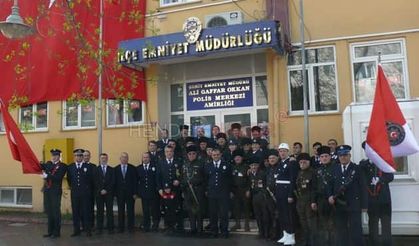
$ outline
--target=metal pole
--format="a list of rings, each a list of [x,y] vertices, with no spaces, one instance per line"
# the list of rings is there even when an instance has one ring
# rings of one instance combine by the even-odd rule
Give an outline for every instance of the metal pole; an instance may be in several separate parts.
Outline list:
[[[305,46],[305,39],[304,35],[305,31],[304,26],[304,12],[303,10],[304,0],[300,0],[300,29],[301,49],[302,65],[302,69],[303,93],[303,98],[304,120],[304,147],[307,153],[308,151],[309,153],[309,127],[308,106],[308,84],[305,72],[306,68]]]
[[[103,128],[102,119],[102,88],[103,78],[102,80],[103,72],[103,21],[103,17],[104,13],[103,8],[103,0],[100,0],[100,16],[99,37],[99,44],[98,65],[99,72],[98,77],[98,115],[97,113],[98,119],[98,129],[97,127],[98,135],[98,161],[100,160],[99,158],[101,153],[102,153]]]

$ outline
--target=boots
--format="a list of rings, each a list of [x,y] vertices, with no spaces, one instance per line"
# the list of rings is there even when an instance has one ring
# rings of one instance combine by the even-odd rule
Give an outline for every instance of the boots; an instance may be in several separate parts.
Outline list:
[[[236,220],[235,224],[232,228],[231,226],[231,231],[238,231],[236,230],[241,229],[240,222],[240,220]]]
[[[249,232],[250,230],[249,221],[247,220],[245,220],[245,225],[244,227],[245,229],[244,228],[245,232]]]
[[[288,234],[287,232],[287,238],[285,240],[284,245],[295,245],[296,241],[295,243],[295,234]]]
[[[282,238],[277,241],[279,243],[284,243],[288,237],[287,235],[289,234],[287,233],[284,229]]]

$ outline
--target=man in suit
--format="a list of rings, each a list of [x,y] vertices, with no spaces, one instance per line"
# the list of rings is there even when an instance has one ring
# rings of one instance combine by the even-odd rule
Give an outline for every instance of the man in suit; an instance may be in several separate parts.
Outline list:
[[[43,187],[44,199],[45,210],[47,214],[48,218],[48,233],[43,236],[48,237],[55,238],[60,237],[61,219],[61,206],[62,186],[62,182],[63,178],[66,173],[67,169],[66,165],[60,161],[61,150],[57,149],[51,149],[51,161],[46,162],[45,164],[41,164],[42,171],[42,176],[45,182]]]
[[[391,196],[389,184],[394,178],[394,174],[383,172],[377,168],[375,164],[368,159],[365,159],[360,161],[360,166],[363,170],[366,181],[366,188],[368,192],[368,208],[369,230],[369,235],[368,244],[372,246],[377,245],[390,246],[392,245],[391,220],[392,211],[391,200]],[[382,244],[380,244],[379,227],[379,222],[381,222],[381,238]],[[365,149],[365,140],[362,144],[362,148]]]
[[[158,150],[158,143],[156,141],[152,140],[148,142],[148,152],[150,157],[150,161],[154,164],[156,165],[158,162],[160,158],[162,152],[163,152],[162,150]]]
[[[152,231],[157,232],[158,230],[160,219],[159,209],[160,207],[160,200],[158,192],[157,183],[157,172],[156,163],[151,162],[150,154],[147,152],[142,155],[142,164],[137,167],[138,183],[138,194],[141,199],[142,204],[143,216],[143,220],[141,228],[144,232],[150,232],[150,226]],[[151,218],[153,223],[151,224]]]
[[[158,190],[161,197],[163,194],[163,189],[166,183],[175,195],[175,200],[170,204],[177,207],[181,207],[181,199],[180,180],[180,176],[182,167],[182,163],[177,159],[174,158],[174,149],[170,145],[165,147],[164,154],[165,152],[165,157],[159,161],[158,168],[158,173],[157,180]],[[177,209],[176,217],[177,225],[177,230],[183,231],[183,215],[181,210]]]
[[[104,210],[106,206],[106,215],[107,227],[109,234],[112,234],[114,230],[113,209],[114,186],[115,184],[115,172],[114,168],[108,165],[108,156],[105,152],[100,155],[100,165],[96,169],[96,187],[95,194],[97,210],[97,234],[102,234],[103,230],[104,218]]]
[[[134,226],[135,218],[134,209],[135,199],[137,192],[137,172],[136,167],[128,163],[129,157],[128,153],[122,152],[120,156],[120,164],[115,167],[115,194],[117,198],[118,208],[118,232],[120,233],[124,232],[125,228],[125,207],[127,211],[127,228],[130,233],[134,232]]]
[[[91,166],[83,162],[83,157],[84,149],[77,149],[73,151],[75,162],[70,164],[68,167],[67,178],[71,193],[72,218],[73,220],[73,232],[72,237],[79,236],[81,231],[80,227],[82,222],[85,227],[84,229],[87,236],[91,236],[91,216],[94,216],[91,213],[91,201],[93,192],[95,185],[95,178],[94,174],[95,170],[93,170]]]
[[[207,164],[205,167],[205,172],[207,183],[207,194],[209,202],[211,231],[214,237],[218,236],[219,229],[220,229],[222,238],[228,238],[228,218],[230,195],[231,189],[232,173],[232,169],[230,164],[226,162],[221,159],[221,151],[218,149],[214,149],[212,152],[212,162]],[[220,219],[220,227],[218,222]]]
[[[168,129],[162,129],[160,132],[160,136],[161,138],[156,142],[157,146],[157,150],[160,151],[164,151],[164,148],[167,146],[169,138],[169,133]]]
[[[90,162],[91,156],[91,155],[90,151],[85,149],[83,155],[83,162],[88,165],[89,165],[90,170],[91,169],[95,172],[97,171],[96,166],[97,168],[96,164]],[[95,197],[95,191],[96,189],[94,187],[93,192],[91,198],[90,214],[92,215],[90,219],[91,219],[90,223],[92,228],[94,228],[94,221],[95,217],[94,215]],[[85,226],[83,223],[83,219],[82,221],[82,228],[85,228]],[[96,172],[94,175],[96,179]]]
[[[331,205],[335,205],[336,209],[336,224],[338,244],[344,246],[355,245],[360,246],[364,245],[362,234],[361,211],[366,211],[368,203],[368,194],[367,196],[365,177],[361,171],[360,167],[351,161],[351,147],[348,145],[342,145],[337,148],[337,153],[339,157],[340,165],[336,165],[334,170],[333,181],[330,189],[331,193],[328,200]]]

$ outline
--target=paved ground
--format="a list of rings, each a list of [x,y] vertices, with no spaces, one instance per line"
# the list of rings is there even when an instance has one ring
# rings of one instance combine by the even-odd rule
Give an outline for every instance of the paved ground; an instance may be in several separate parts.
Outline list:
[[[196,238],[168,236],[162,233],[148,233],[136,232],[132,234],[127,233],[110,235],[106,234],[100,235],[95,235],[89,238],[83,235],[81,237],[73,238],[70,237],[71,231],[71,225],[64,225],[62,229],[62,234],[61,238],[55,239],[46,239],[41,236],[45,233],[46,228],[46,224],[11,222],[3,221],[0,224],[0,246],[47,246],[51,245],[64,246],[71,246],[75,245],[79,246],[90,245],[113,246],[122,245],[126,246],[135,245],[160,246],[237,246],[235,245],[246,246],[279,245],[272,242],[257,239],[255,235],[242,235],[236,234],[227,239]],[[396,237],[394,246],[415,246],[419,245],[419,237]]]

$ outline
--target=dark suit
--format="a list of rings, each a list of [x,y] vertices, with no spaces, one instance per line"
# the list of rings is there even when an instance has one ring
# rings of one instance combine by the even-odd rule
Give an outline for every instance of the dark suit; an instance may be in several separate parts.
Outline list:
[[[141,199],[142,203],[143,215],[143,219],[142,228],[146,231],[150,230],[151,222],[151,217],[153,220],[152,230],[157,230],[158,228],[160,218],[159,213],[160,204],[160,200],[157,187],[157,169],[155,164],[150,163],[146,171],[144,165],[140,165],[137,167],[138,183],[138,189],[137,187],[138,194]]]
[[[180,183],[178,186],[174,186],[173,183],[175,180],[180,181],[180,176],[181,172],[182,164],[178,159],[174,158],[171,164],[168,163],[166,159],[161,159],[158,164],[157,168],[158,172],[157,177],[157,189],[162,191],[167,183],[170,188],[175,195],[175,199],[171,204],[179,208],[176,213],[177,229],[179,230],[183,230],[183,215],[181,209],[182,202],[181,197]]]
[[[209,204],[210,214],[210,218],[211,230],[214,235],[217,235],[219,230],[218,224],[218,220],[220,220],[220,230],[224,237],[228,235],[228,216],[230,196],[231,189],[232,183],[232,169],[230,164],[224,161],[221,161],[217,169],[214,162],[207,163],[205,167],[205,174],[207,182],[207,188]]]
[[[91,198],[90,214],[91,214],[90,220],[90,224],[93,229],[94,225],[95,221],[94,222],[95,217],[94,214],[95,214],[94,210],[95,204],[95,188],[91,191],[93,192]],[[86,164],[90,166],[90,168],[94,171],[94,175],[95,179],[97,175],[96,172],[97,171],[96,169],[97,165],[93,163],[89,162],[86,162]],[[84,228],[85,227],[82,219],[82,228]],[[96,186],[96,183],[95,184]]]
[[[370,160],[367,159],[360,162],[360,167],[363,169],[366,180],[366,188],[368,192],[368,207],[369,229],[369,245],[379,245],[379,221],[381,221],[382,233],[381,232],[382,241],[381,245],[386,246],[392,245],[391,226],[391,217],[392,213],[391,198],[389,183],[393,181],[394,177],[394,174],[381,172]],[[379,180],[374,186],[373,182],[373,177]]]
[[[166,139],[162,140],[164,139],[160,139],[156,142],[157,144],[157,148],[159,151],[163,151],[166,146],[167,146],[168,142],[169,139]]]
[[[95,172],[94,168],[90,165],[86,163],[82,163],[81,168],[77,168],[75,163],[73,163],[68,166],[67,178],[69,186],[71,190],[71,199],[73,223],[74,234],[80,234],[80,223],[82,223],[85,227],[86,232],[90,233],[91,229],[91,223],[93,214],[91,214],[92,196],[94,191],[95,183]]]
[[[331,195],[335,196],[336,218],[337,240],[339,240],[338,244],[343,246],[348,245],[353,245],[360,246],[364,245],[362,237],[361,209],[367,209],[367,205],[368,199],[365,187],[365,177],[359,166],[352,162],[347,165],[346,171],[343,172],[342,165],[336,165],[334,170],[331,188]]]
[[[114,228],[113,211],[113,200],[114,196],[115,176],[115,169],[107,165],[104,173],[102,165],[99,165],[96,169],[96,187],[95,194],[97,210],[97,228],[99,231],[103,231],[104,217],[104,209],[106,206],[106,213],[107,229],[112,232]],[[106,191],[106,194],[101,194],[102,189]]]
[[[61,206],[62,186],[62,182],[63,178],[67,171],[67,166],[60,162],[54,164],[49,161],[41,166],[47,175],[45,179],[45,184],[43,189],[44,195],[44,200],[45,210],[47,214],[48,218],[48,235],[60,236],[61,220]]]
[[[125,205],[127,210],[127,226],[129,231],[133,231],[135,218],[134,211],[134,207],[135,201],[133,196],[137,194],[137,172],[136,167],[130,164],[127,164],[127,168],[125,178],[122,171],[122,166],[121,164],[115,167],[115,194],[117,198],[118,208],[118,226],[119,232],[123,232],[125,228]]]

